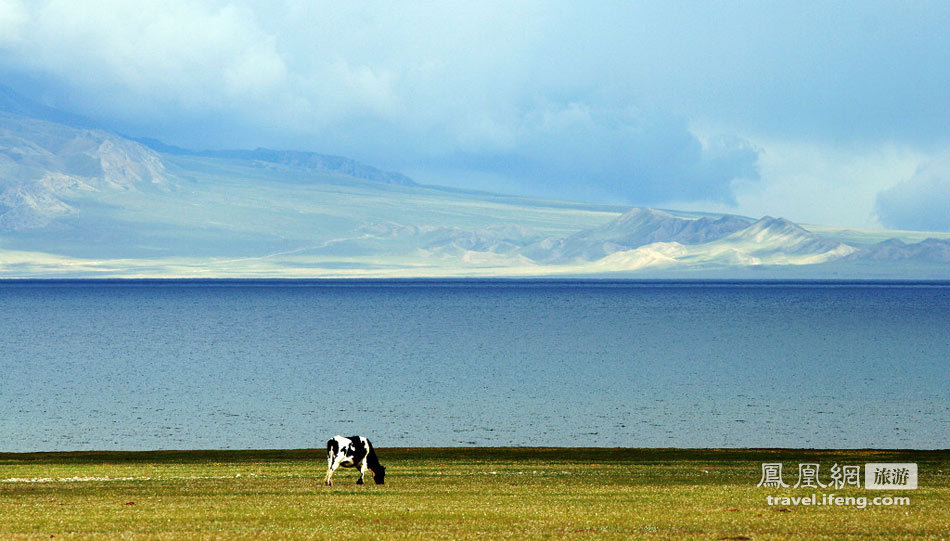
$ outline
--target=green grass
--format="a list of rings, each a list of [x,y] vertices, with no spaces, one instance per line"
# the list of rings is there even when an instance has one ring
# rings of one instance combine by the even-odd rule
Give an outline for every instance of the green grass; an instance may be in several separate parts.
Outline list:
[[[387,467],[387,484],[356,486],[354,469],[338,470],[333,488],[320,486],[326,469],[323,451],[202,451],[0,454],[0,538],[252,538],[256,539],[315,538],[577,538],[841,539],[945,537],[950,530],[950,451],[875,451],[480,448],[379,449],[380,458]],[[758,489],[762,462],[783,462],[785,481],[794,484],[799,462],[820,462],[824,478],[833,463],[862,465],[867,462],[917,462],[921,489],[899,493],[856,489]],[[766,495],[807,495],[813,492],[856,496],[907,495],[912,504],[899,507],[836,507],[768,506]],[[53,480],[24,482],[12,478]]]

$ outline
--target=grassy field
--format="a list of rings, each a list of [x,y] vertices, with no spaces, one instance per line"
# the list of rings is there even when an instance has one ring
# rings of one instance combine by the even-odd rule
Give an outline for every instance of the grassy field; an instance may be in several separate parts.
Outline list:
[[[199,451],[0,454],[0,538],[264,538],[543,538],[605,538],[802,539],[944,538],[950,535],[950,451],[881,451],[590,449],[507,448],[379,449],[380,460],[387,466],[387,484],[355,486],[355,470],[339,469],[333,487],[321,486],[326,467],[324,451]],[[920,470],[918,491],[890,492],[859,489],[758,488],[763,462],[783,462],[785,482],[794,485],[800,462],[819,462],[824,483],[833,464],[862,465],[869,462],[917,462]],[[848,496],[910,496],[910,505],[876,507],[767,505],[767,495],[807,496],[812,493]]]

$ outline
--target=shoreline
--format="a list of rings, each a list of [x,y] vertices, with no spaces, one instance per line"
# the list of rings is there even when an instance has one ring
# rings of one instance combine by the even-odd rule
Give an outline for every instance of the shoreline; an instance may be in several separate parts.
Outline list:
[[[488,457],[493,459],[548,458],[569,457],[573,459],[586,457],[604,460],[629,461],[639,458],[694,459],[700,457],[716,457],[734,460],[752,460],[756,457],[771,458],[811,456],[868,455],[917,455],[950,460],[950,448],[937,449],[885,448],[692,448],[669,447],[665,448],[613,447],[511,446],[442,447],[377,447],[380,453],[392,454],[401,458],[427,458],[440,457],[451,458]],[[72,460],[79,462],[95,459],[118,462],[209,457],[224,459],[245,460],[253,458],[268,459],[298,459],[318,455],[322,457],[326,451],[321,447],[292,449],[190,449],[122,450],[38,451],[26,452],[0,452],[0,464],[5,461]]]

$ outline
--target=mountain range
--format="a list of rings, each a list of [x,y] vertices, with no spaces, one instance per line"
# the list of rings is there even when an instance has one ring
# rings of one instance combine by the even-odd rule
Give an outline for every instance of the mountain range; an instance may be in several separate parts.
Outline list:
[[[794,223],[785,219],[609,206],[460,190],[415,183],[410,177],[347,158],[301,151],[268,150],[188,150],[151,139],[126,137],[80,117],[46,107],[0,88],[0,278],[183,277],[561,277],[856,278],[950,279],[950,233],[847,229]]]

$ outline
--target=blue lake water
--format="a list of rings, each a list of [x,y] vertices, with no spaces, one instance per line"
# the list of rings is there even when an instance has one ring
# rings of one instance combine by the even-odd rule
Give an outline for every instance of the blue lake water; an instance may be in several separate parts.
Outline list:
[[[950,284],[495,282],[1,282],[0,287],[0,451],[220,448],[320,448],[334,434],[366,434],[380,446],[549,445],[556,446],[950,448]]]

